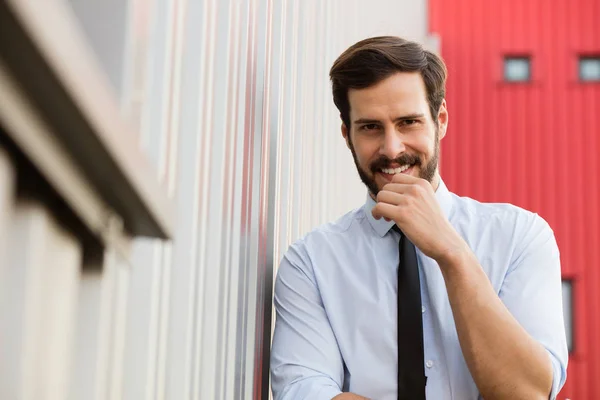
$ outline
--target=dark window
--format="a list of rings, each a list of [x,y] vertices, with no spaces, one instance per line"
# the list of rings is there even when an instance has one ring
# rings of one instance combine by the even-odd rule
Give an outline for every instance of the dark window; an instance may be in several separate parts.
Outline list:
[[[529,57],[522,56],[516,57],[510,56],[504,57],[504,80],[508,82],[527,82],[531,80],[531,61]]]
[[[600,56],[581,56],[579,59],[579,80],[583,82],[600,82]]]
[[[571,353],[574,347],[573,328],[574,321],[573,302],[573,289],[572,280],[568,279],[563,279],[562,284],[562,289],[563,309],[565,328],[569,352]]]

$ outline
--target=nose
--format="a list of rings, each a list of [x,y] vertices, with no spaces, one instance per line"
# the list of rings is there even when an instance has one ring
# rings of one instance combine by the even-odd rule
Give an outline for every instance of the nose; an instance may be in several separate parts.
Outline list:
[[[380,154],[381,154],[392,160],[396,158],[400,154],[406,150],[401,133],[392,127],[386,128],[382,139],[382,143],[380,149]]]

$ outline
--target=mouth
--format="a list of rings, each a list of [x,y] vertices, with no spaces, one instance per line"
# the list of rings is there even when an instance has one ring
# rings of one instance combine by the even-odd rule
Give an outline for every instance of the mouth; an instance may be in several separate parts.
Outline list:
[[[379,172],[382,175],[388,180],[391,181],[394,175],[402,173],[406,174],[410,174],[411,173],[414,166],[414,164],[407,164],[400,167],[394,168],[381,168]]]

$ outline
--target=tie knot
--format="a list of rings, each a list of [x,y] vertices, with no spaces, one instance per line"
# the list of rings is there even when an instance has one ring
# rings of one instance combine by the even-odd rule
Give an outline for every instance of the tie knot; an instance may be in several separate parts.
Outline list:
[[[399,225],[394,224],[392,227],[392,231],[393,230],[401,235],[403,235],[403,233],[398,226]]]

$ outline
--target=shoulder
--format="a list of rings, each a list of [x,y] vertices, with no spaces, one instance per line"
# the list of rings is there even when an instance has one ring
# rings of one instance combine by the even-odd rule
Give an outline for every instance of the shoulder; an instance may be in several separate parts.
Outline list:
[[[454,195],[454,205],[451,221],[464,232],[470,232],[472,236],[478,236],[476,240],[482,237],[487,237],[489,241],[507,248],[513,248],[513,260],[517,259],[525,253],[543,245],[555,243],[554,233],[547,221],[536,213],[508,203],[485,203],[469,198]]]
[[[510,231],[515,234],[519,234],[532,229],[551,230],[547,222],[538,214],[512,204],[506,203],[491,203],[481,202],[468,197],[460,197],[453,194],[454,200],[454,205],[451,219],[458,220],[466,220],[471,222],[478,221],[483,224],[487,223],[496,225]]]
[[[365,213],[362,206],[345,214],[334,221],[323,224],[313,229],[291,244],[289,250],[307,251],[309,252],[321,248],[328,243],[332,244],[340,240],[344,240],[354,234],[358,230],[364,228],[363,224],[366,223]]]
[[[324,258],[333,253],[351,248],[353,242],[360,239],[367,232],[371,229],[368,223],[363,207],[360,207],[349,212],[334,221],[323,224],[315,228],[292,243],[284,254],[281,266],[283,267],[285,263],[290,263],[302,268],[312,268],[313,261]]]

